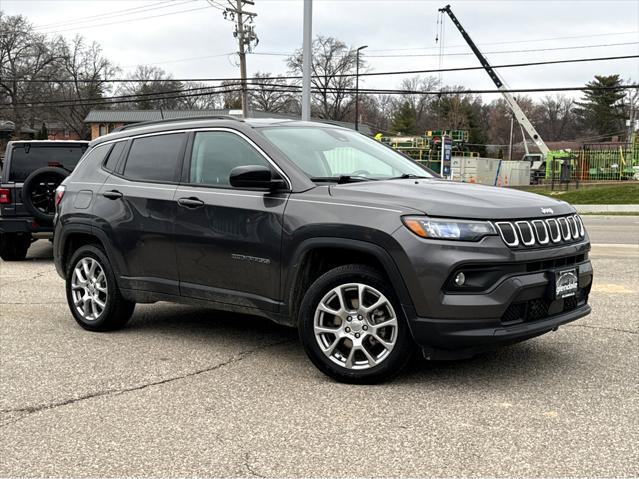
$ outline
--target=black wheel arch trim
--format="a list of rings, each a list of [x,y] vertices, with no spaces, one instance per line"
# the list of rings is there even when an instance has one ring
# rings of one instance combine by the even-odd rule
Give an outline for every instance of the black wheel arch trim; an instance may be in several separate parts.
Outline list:
[[[57,272],[62,278],[66,278],[66,274],[63,262],[68,240],[70,236],[77,234],[81,234],[94,237],[103,248],[113,270],[119,287],[121,282],[120,266],[116,260],[117,256],[112,248],[107,235],[102,231],[89,224],[83,223],[74,223],[72,224],[66,224],[62,228],[60,224],[56,225],[56,230],[54,236],[54,261]]]
[[[373,256],[380,262],[384,269],[384,273],[388,276],[402,305],[414,310],[413,303],[407,286],[394,259],[386,249],[377,244],[365,241],[347,238],[333,237],[317,237],[303,240],[297,246],[289,264],[288,273],[283,282],[284,295],[287,299],[286,307],[290,315],[294,316],[295,299],[293,295],[295,291],[294,285],[298,283],[301,272],[300,267],[305,256],[313,250],[323,248],[340,248],[353,250]]]

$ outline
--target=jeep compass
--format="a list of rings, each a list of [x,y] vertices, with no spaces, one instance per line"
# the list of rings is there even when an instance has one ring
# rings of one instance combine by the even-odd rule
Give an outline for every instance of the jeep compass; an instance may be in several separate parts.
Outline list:
[[[74,319],[86,330],[105,331],[121,327],[130,319],[136,303],[171,301],[257,315],[298,328],[301,342],[311,361],[324,373],[340,381],[359,383],[383,382],[401,370],[416,349],[429,359],[467,357],[484,350],[538,336],[590,313],[588,300],[593,274],[588,255],[590,244],[581,219],[570,204],[521,191],[446,181],[391,148],[354,131],[323,123],[212,117],[130,125],[93,141],[77,167],[57,190],[54,252],[57,271],[65,279],[68,303]]]

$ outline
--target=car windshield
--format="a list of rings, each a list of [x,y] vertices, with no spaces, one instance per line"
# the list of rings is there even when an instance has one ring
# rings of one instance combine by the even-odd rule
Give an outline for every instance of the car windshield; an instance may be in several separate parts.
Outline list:
[[[8,181],[22,182],[34,171],[40,168],[51,166],[60,167],[70,171],[75,167],[87,148],[87,144],[70,144],[48,145],[33,143],[19,143],[14,145],[11,155],[10,170],[8,177]]]
[[[351,130],[326,127],[279,127],[261,128],[262,133],[292,161],[299,167],[314,181],[357,181],[378,180],[394,178],[433,177],[432,172],[420,166],[411,160],[377,141]]]

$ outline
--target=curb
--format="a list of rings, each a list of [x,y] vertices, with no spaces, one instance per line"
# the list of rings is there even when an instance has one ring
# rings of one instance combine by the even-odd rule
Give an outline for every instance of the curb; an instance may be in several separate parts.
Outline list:
[[[618,204],[616,205],[573,205],[576,209],[578,213],[635,213],[639,214],[639,204]]]

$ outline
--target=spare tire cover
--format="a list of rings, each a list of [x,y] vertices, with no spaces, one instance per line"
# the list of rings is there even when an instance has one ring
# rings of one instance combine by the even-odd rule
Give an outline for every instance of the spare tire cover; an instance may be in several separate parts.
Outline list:
[[[55,191],[62,181],[67,177],[69,173],[63,169],[54,167],[44,167],[34,171],[24,180],[22,191],[22,199],[25,207],[39,223],[46,225],[52,224],[55,212]]]

